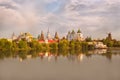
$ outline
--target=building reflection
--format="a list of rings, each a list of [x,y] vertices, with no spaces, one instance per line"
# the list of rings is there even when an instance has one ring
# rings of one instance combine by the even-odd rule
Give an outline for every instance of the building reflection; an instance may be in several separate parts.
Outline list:
[[[88,51],[89,54],[102,54],[107,53],[107,49],[94,49],[96,50]]]
[[[79,62],[80,60],[80,62],[83,61],[84,54],[79,54],[77,58]]]
[[[18,61],[23,62],[23,59],[21,58],[18,59],[20,60]]]
[[[58,59],[62,57],[63,58],[65,58],[70,61],[75,62],[73,61],[81,62],[85,59],[83,58],[92,58],[93,55],[96,55],[105,57],[109,60],[112,60],[112,56],[115,55],[120,55],[120,50],[113,50],[101,49],[97,49],[92,51],[83,52],[79,51],[81,52],[71,51],[57,52],[58,51],[50,52],[37,52],[33,51],[25,52],[27,51],[13,52],[0,52],[0,60],[2,60],[6,58],[19,58],[19,61],[22,62],[27,59],[40,58],[41,61],[45,59],[49,62],[52,60],[53,62],[53,59],[56,63],[58,60]]]
[[[84,55],[83,53],[80,53],[76,55],[69,55],[67,56],[68,60],[74,62],[75,61],[82,62]]]

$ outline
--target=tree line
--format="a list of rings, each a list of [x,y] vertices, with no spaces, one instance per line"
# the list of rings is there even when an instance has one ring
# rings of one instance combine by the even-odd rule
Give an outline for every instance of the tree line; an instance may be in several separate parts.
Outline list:
[[[71,50],[69,49],[76,50],[87,50],[92,49],[93,46],[89,46],[87,42],[85,41],[81,41],[83,42],[75,40],[69,41],[66,39],[61,39],[60,41],[52,43],[38,43],[40,42],[36,39],[34,39],[30,42],[25,41],[27,40],[20,40],[19,42],[13,41],[9,41],[6,39],[0,39],[0,50],[2,51],[9,50],[13,51],[22,50],[35,50],[42,51],[57,50]]]

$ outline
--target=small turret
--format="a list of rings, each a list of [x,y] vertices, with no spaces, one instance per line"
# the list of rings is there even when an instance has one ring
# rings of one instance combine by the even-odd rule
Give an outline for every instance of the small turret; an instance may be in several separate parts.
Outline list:
[[[56,31],[54,38],[55,39],[59,39],[58,33]]]
[[[82,30],[78,29],[77,33],[81,33],[81,31]]]
[[[40,34],[39,40],[46,40],[44,38],[44,34],[42,30],[41,32],[41,36]]]
[[[72,30],[71,34],[75,34],[75,32],[76,31]]]

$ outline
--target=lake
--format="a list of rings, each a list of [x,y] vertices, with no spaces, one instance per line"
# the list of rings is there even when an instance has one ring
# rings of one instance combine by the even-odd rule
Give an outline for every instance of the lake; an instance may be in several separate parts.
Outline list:
[[[0,52],[0,80],[120,80],[120,50],[111,50],[113,51],[105,50],[95,50],[93,51],[84,52],[74,53],[69,53],[69,52],[61,54],[48,52],[43,53],[41,52],[22,52],[18,53],[8,52]]]

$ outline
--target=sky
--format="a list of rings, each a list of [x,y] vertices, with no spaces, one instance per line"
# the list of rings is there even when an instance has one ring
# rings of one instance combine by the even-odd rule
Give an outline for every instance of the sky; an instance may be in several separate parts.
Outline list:
[[[10,38],[13,32],[17,35],[19,35],[20,32],[30,32],[33,36],[37,37],[41,32],[41,31],[45,31],[43,32],[46,33],[49,27],[49,29],[52,37],[57,30],[58,33],[60,37],[64,36],[68,33],[67,32],[74,29],[76,31],[80,28],[82,32],[85,37],[87,37],[88,36],[96,39],[101,38],[105,38],[107,35],[107,33],[111,32],[113,36],[113,38],[118,39],[120,39],[120,0],[0,0],[0,37],[5,37]]]

